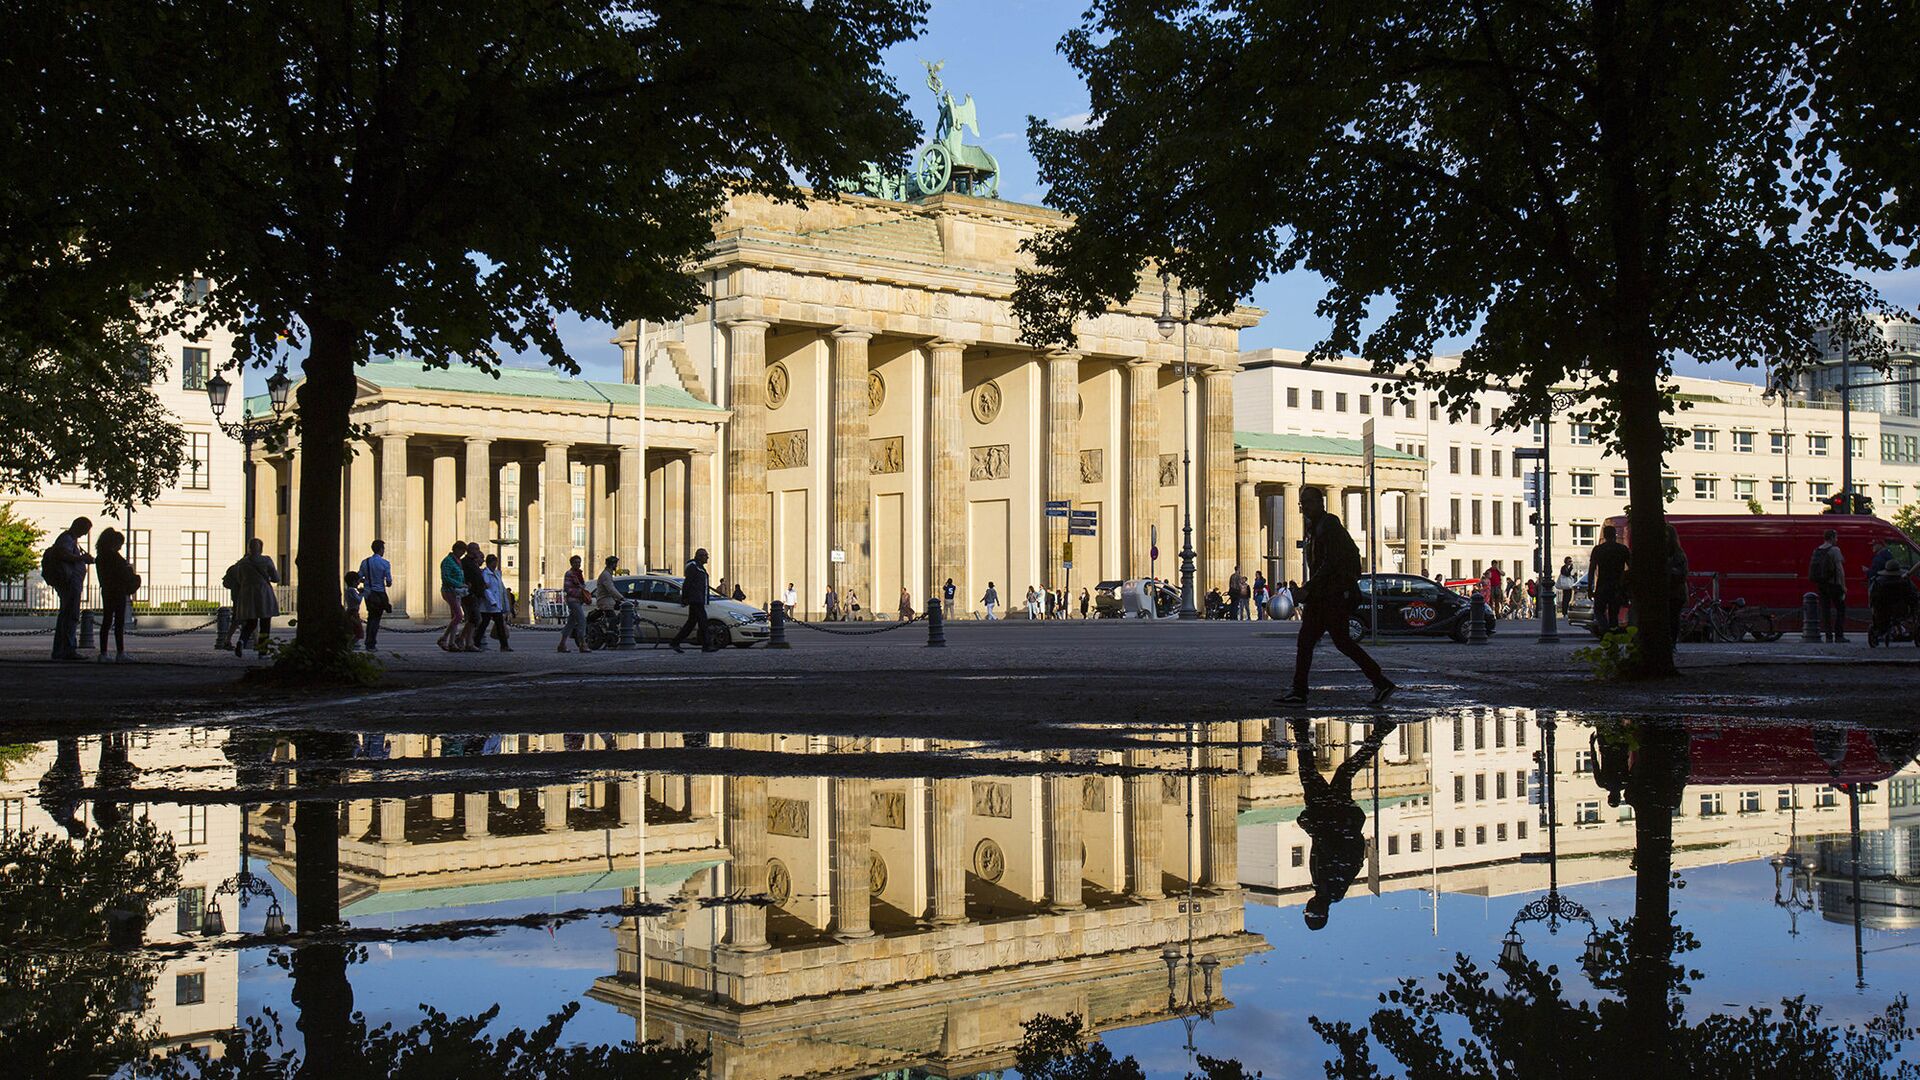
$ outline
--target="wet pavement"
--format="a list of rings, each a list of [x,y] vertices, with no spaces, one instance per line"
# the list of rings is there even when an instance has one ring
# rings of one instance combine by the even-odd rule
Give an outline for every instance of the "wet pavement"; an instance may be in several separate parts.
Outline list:
[[[443,719],[411,731],[356,718],[305,726],[289,716],[62,737],[1,747],[0,819],[9,858],[0,896],[0,1056],[38,1077],[192,1068],[155,1057],[184,1046],[235,1063],[244,1029],[315,1076],[384,1075],[395,1051],[358,1025],[410,1028],[432,1009],[459,1018],[496,1009],[494,1038],[573,1008],[553,1052],[607,1052],[630,1040],[691,1049],[687,1061],[652,1060],[633,1075],[872,1077],[1010,1075],[1030,1019],[1069,1015],[1152,1076],[1185,1076],[1204,1054],[1279,1076],[1323,1075],[1340,1048],[1314,1024],[1373,1025],[1375,1062],[1411,1055],[1374,1014],[1404,979],[1437,989],[1460,955],[1540,1007],[1527,962],[1556,967],[1566,1008],[1589,1002],[1615,1065],[1677,1066],[1710,1020],[1804,995],[1830,1024],[1867,1024],[1920,979],[1920,733],[1701,714],[1678,722],[1470,707],[1376,721],[1338,718],[1060,725],[1015,735],[942,739],[725,728],[631,731],[561,716],[552,730],[512,733]],[[1575,1013],[1549,1024],[1555,1059],[1580,1053]]]

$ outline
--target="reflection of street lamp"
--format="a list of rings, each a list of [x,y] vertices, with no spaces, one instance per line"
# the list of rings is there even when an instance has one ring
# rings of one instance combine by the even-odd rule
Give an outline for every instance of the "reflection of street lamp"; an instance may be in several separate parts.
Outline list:
[[[1604,959],[1604,952],[1594,919],[1585,907],[1557,893],[1557,831],[1555,737],[1557,723],[1551,719],[1542,719],[1536,722],[1542,733],[1541,776],[1545,790],[1543,798],[1549,841],[1547,860],[1549,868],[1549,889],[1547,895],[1528,902],[1516,914],[1502,940],[1501,961],[1507,965],[1520,965],[1526,962],[1519,925],[1529,922],[1545,922],[1550,934],[1556,935],[1563,922],[1585,922],[1590,929],[1585,942],[1585,959],[1589,969]]]
[[[206,382],[205,388],[216,425],[228,436],[243,441],[243,469],[246,489],[242,496],[245,509],[245,541],[250,541],[255,535],[256,508],[254,495],[252,445],[263,434],[277,424],[286,407],[291,381],[282,365],[266,382],[273,415],[272,419],[254,417],[249,408],[244,408],[240,423],[230,424],[221,421],[232,384],[216,371]]]
[[[202,933],[211,939],[226,933],[225,919],[217,900],[223,895],[236,895],[240,909],[244,910],[251,898],[264,897],[270,901],[263,928],[267,935],[277,937],[286,934],[289,928],[279,901],[267,879],[253,875],[248,868],[249,858],[245,806],[241,809],[241,855],[239,872],[216,887],[208,902],[202,921]]]
[[[1199,1019],[1211,1021],[1214,980],[1221,962],[1214,956],[1195,957],[1195,919],[1199,905],[1195,898],[1194,881],[1198,854],[1194,847],[1194,818],[1198,793],[1197,780],[1198,763],[1195,725],[1189,721],[1186,726],[1187,751],[1186,770],[1188,781],[1186,803],[1187,823],[1186,896],[1178,905],[1186,920],[1185,948],[1169,940],[1160,954],[1168,972],[1167,1009],[1182,1018],[1187,1034],[1185,1049],[1195,1052],[1193,1037]],[[1193,975],[1197,968],[1202,976],[1202,991],[1196,999]],[[1177,996],[1175,991],[1184,966],[1184,994]]]
[[[1175,318],[1171,306],[1171,298],[1166,279],[1163,274],[1162,312],[1154,321],[1163,339],[1170,339],[1177,324],[1181,332],[1182,425],[1183,435],[1182,458],[1182,478],[1184,511],[1183,544],[1180,554],[1181,594],[1180,620],[1198,619],[1194,581],[1195,569],[1192,535],[1190,456],[1191,441],[1190,412],[1191,367],[1188,358],[1188,328],[1190,321],[1184,286],[1182,291],[1180,314]]]
[[[1799,855],[1790,852],[1768,859],[1775,875],[1774,902],[1776,906],[1787,910],[1790,916],[1790,936],[1798,936],[1797,916],[1814,910],[1812,870]]]

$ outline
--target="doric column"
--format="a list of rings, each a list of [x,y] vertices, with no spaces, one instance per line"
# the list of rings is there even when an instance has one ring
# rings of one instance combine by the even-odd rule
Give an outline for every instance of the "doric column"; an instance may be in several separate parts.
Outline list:
[[[247,539],[257,538],[262,540],[264,551],[269,557],[277,559],[281,546],[279,542],[279,505],[278,500],[279,472],[277,460],[255,450],[253,479],[255,512],[253,538],[243,538],[242,551],[232,557],[245,553]]]
[[[379,838],[382,843],[397,844],[406,842],[406,799],[384,799],[379,801]]]
[[[660,532],[662,551],[658,556],[658,565],[673,568],[679,568],[691,554],[692,546],[688,542],[687,525],[689,505],[689,474],[690,462],[687,457],[675,456],[665,462],[661,471],[661,514]]]
[[[354,441],[351,445],[353,455],[345,469],[347,475],[345,511],[343,515],[342,543],[343,569],[353,570],[365,555],[377,528],[378,499],[375,486],[377,467],[371,442]]]
[[[1238,763],[1237,747],[1238,725],[1230,721],[1207,725],[1208,748],[1205,763],[1212,771],[1203,779],[1202,788],[1206,802],[1205,833],[1205,864],[1201,884],[1215,888],[1231,889],[1238,886],[1237,855],[1237,825],[1241,779],[1236,770]]]
[[[727,428],[727,461],[726,551],[720,575],[747,588],[751,602],[764,603],[769,598],[763,593],[770,578],[770,526],[767,499],[765,382],[766,376],[765,341],[768,324],[754,319],[727,323],[732,417]],[[692,541],[697,545],[707,541],[697,534]]]
[[[639,778],[618,780],[618,822],[621,828],[633,827],[640,824],[644,810],[644,781]]]
[[[489,831],[489,819],[491,796],[490,792],[474,792],[465,794],[463,808],[464,824],[464,836],[470,839],[486,836]]]
[[[1225,586],[1232,571],[1236,525],[1235,520],[1232,373],[1230,368],[1214,367],[1204,371],[1204,481],[1205,535],[1200,588]]]
[[[968,780],[954,778],[934,779],[934,809],[932,825],[932,921],[937,925],[954,925],[966,921],[966,874],[970,859],[965,847],[968,800]]]
[[[283,584],[290,589],[298,584],[298,553],[301,540],[300,521],[300,499],[302,472],[301,456],[296,449],[288,454],[288,481],[287,548],[289,554],[288,565],[282,569]]]
[[[870,515],[868,349],[871,333],[844,327],[832,333],[831,400],[833,435],[831,462],[832,507],[831,548],[845,553],[844,562],[829,564],[830,583],[842,598],[852,589],[866,597],[865,606],[876,613],[884,606],[872,592]]]
[[[616,552],[621,566],[630,572],[640,573],[646,569],[643,556],[645,531],[644,472],[644,454],[640,446],[623,446],[619,449],[616,509]]]
[[[1149,572],[1152,527],[1157,518],[1159,501],[1159,415],[1158,394],[1160,365],[1150,361],[1137,361],[1126,365],[1126,387],[1128,464],[1127,553],[1125,566],[1129,577],[1145,577]]]
[[[560,442],[546,443],[541,500],[543,570],[542,585],[548,588],[560,588],[572,554],[572,493],[568,453],[570,445]]]
[[[1299,505],[1299,499],[1302,488],[1301,484],[1288,484],[1283,501],[1284,508],[1283,555],[1284,576],[1288,580],[1298,583],[1304,580],[1304,553],[1300,545],[1305,536],[1305,521]]]
[[[962,363],[964,347],[961,343],[942,339],[928,343],[930,366],[929,460],[931,467],[931,497],[929,501],[930,592],[938,593],[948,579],[954,580],[961,600],[971,595],[972,586],[966,578],[966,517],[967,449],[964,422],[965,398]]]
[[[1127,888],[1135,896],[1142,899],[1154,899],[1163,896],[1163,873],[1161,857],[1163,838],[1161,774],[1152,772],[1142,772],[1128,776],[1125,783],[1126,856],[1128,861]],[[1135,750],[1126,752],[1128,766],[1146,768],[1150,760],[1147,752]]]
[[[1237,521],[1238,527],[1236,564],[1250,581],[1256,571],[1264,568],[1259,545],[1260,524],[1257,485],[1251,481],[1237,483]]]
[[[483,437],[468,437],[465,442],[465,509],[463,531],[466,539],[483,545],[483,555],[491,551],[492,489],[491,440]]]
[[[429,543],[427,552],[423,553],[430,571],[430,595],[423,606],[425,610],[445,615],[445,600],[440,594],[438,564],[449,552],[453,541],[467,538],[458,534],[462,524],[458,512],[459,490],[457,482],[458,459],[442,447],[436,449],[432,459],[430,479]]]
[[[727,822],[726,835],[731,858],[730,873],[733,894],[742,897],[765,896],[768,887],[767,798],[767,781],[765,777],[724,777]],[[759,951],[768,948],[766,936],[766,908],[757,904],[735,903],[727,905],[727,946],[740,951]]]
[[[388,595],[397,615],[409,612],[407,583],[412,577],[412,560],[424,558],[427,553],[410,551],[408,543],[407,440],[406,435],[383,435],[379,441],[379,476],[377,537],[385,542],[386,556],[393,568],[393,582]]]
[[[514,618],[532,622],[531,597],[540,577],[539,557],[542,540],[539,516],[537,512],[541,499],[537,477],[538,462],[523,453],[515,463],[518,505],[511,508],[503,506],[501,512],[503,516],[510,512],[517,516],[520,546],[517,558],[516,609]]]
[[[1066,351],[1051,351],[1045,357],[1045,381],[1047,408],[1048,452],[1046,500],[1074,500],[1080,488],[1078,416],[1079,412],[1079,354]],[[1062,560],[1063,543],[1069,538],[1068,518],[1043,517],[1048,546],[1043,558],[1043,587],[1059,588],[1060,580],[1054,575]]]
[[[831,871],[831,895],[834,911],[835,934],[842,939],[855,939],[870,936],[872,867],[871,832],[871,785],[868,779],[831,779],[831,833],[834,855]]]
[[[564,832],[568,826],[568,806],[570,791],[569,785],[552,785],[541,788],[544,817],[544,830],[549,833]]]
[[[588,523],[588,538],[585,568],[588,578],[596,575],[604,558],[613,551],[614,535],[609,510],[607,464],[603,461],[590,463],[586,468],[587,487],[586,500]]]
[[[1069,775],[1055,775],[1048,778],[1048,830],[1047,885],[1051,906],[1055,910],[1074,910],[1083,907],[1082,882],[1084,874],[1081,812],[1084,777]]]
[[[711,534],[711,515],[714,465],[712,452],[697,451],[690,454],[686,472],[687,534],[683,546],[686,550],[677,556],[670,553],[669,567],[678,568],[695,548],[707,547],[711,553],[716,541]]]
[[[1425,526],[1420,493],[1412,490],[1403,491],[1404,521],[1404,533],[1403,540],[1405,564],[1404,573],[1424,576],[1422,562],[1422,536]]]

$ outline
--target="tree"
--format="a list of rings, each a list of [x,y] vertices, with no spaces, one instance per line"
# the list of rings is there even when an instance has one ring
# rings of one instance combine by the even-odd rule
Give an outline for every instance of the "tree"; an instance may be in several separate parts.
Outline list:
[[[12,502],[0,503],[0,581],[22,581],[39,566],[44,531],[16,513]]]
[[[1892,513],[1891,522],[1915,543],[1920,543],[1920,503],[1910,503],[1899,507]]]
[[[1133,297],[1144,271],[1164,272],[1200,294],[1199,315],[1219,313],[1269,275],[1305,267],[1330,283],[1317,311],[1332,323],[1310,360],[1351,352],[1433,387],[1456,415],[1490,386],[1515,396],[1501,423],[1512,428],[1555,417],[1558,391],[1576,395],[1575,417],[1589,422],[1628,461],[1632,538],[1657,545],[1664,532],[1662,477],[1672,358],[1794,365],[1813,361],[1815,328],[1830,324],[1865,329],[1865,314],[1886,306],[1843,266],[1867,244],[1803,225],[1804,193],[1792,179],[1815,68],[1805,46],[1846,5],[1729,0],[1673,6],[1647,0],[1301,3],[1099,0],[1060,46],[1090,88],[1093,123],[1073,131],[1030,120],[1029,136],[1053,205],[1073,216],[1072,224],[1031,242],[1036,268],[1020,279],[1015,304],[1030,342],[1070,340],[1075,320]],[[1663,559],[1635,560],[1628,589],[1644,642],[1642,674],[1673,671]],[[1432,356],[1441,338],[1475,334],[1457,363]]]
[[[754,191],[787,198],[906,149],[914,131],[903,100],[879,66],[882,50],[919,32],[925,0],[568,0],[539,6],[504,0],[448,5],[416,0],[248,3],[189,0],[171,6],[116,4],[93,30],[103,45],[80,58],[136,91],[110,114],[164,146],[164,168],[126,183],[177,185],[192,193],[192,262],[216,284],[191,325],[233,327],[239,364],[266,364],[284,333],[307,352],[295,409],[303,475],[299,511],[306,537],[337,536],[356,367],[375,354],[411,354],[431,364],[495,368],[495,344],[538,349],[557,367],[578,371],[559,340],[552,313],[565,308],[599,320],[664,319],[691,309],[701,296],[690,271],[729,192]],[[348,642],[336,544],[301,544],[296,602],[300,620],[289,663],[342,654]],[[151,77],[127,68],[123,55],[190,58],[154,63]]]

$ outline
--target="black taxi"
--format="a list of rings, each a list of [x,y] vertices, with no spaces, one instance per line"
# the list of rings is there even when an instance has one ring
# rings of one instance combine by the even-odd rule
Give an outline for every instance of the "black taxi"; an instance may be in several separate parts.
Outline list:
[[[1375,574],[1362,576],[1358,584],[1359,601],[1350,620],[1350,632],[1356,638],[1364,636],[1376,601],[1381,635],[1409,635],[1446,636],[1456,641],[1467,641],[1471,606],[1469,598],[1430,579],[1414,575]],[[1490,611],[1487,616],[1487,633],[1493,633],[1494,621]]]

